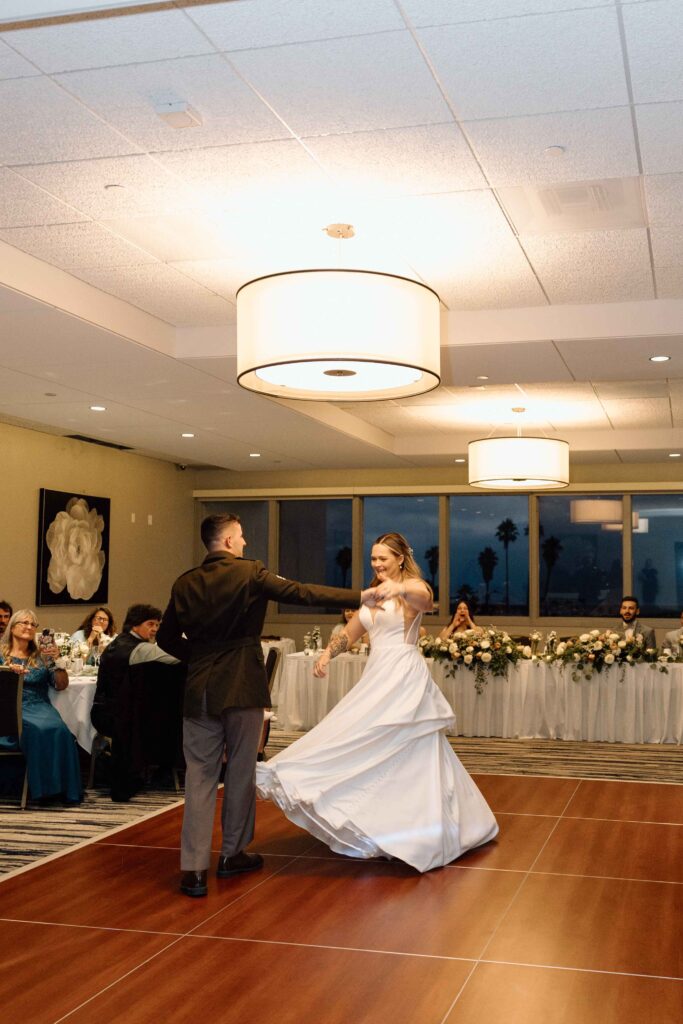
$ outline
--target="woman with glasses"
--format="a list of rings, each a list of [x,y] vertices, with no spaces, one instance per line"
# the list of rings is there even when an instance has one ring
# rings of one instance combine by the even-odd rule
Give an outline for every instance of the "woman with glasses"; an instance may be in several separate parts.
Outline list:
[[[86,664],[95,664],[105,647],[116,635],[115,625],[113,615],[109,608],[100,605],[83,620],[78,630],[70,637],[72,645],[76,643],[87,643],[89,650],[86,660]]]
[[[61,690],[68,686],[68,676],[63,669],[52,667],[41,653],[36,642],[37,620],[32,610],[24,609],[14,613],[0,642],[0,664],[23,676],[22,728],[21,747],[27,761],[29,790],[32,798],[37,801],[59,796],[68,803],[79,803],[82,797],[79,760],[74,738],[51,703],[48,695],[49,685]],[[17,737],[5,736],[0,738],[0,748],[16,749]]]

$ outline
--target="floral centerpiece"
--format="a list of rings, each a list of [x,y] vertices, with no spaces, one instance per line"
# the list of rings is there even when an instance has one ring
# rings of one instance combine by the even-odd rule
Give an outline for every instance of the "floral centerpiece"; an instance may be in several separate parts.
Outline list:
[[[322,642],[320,628],[315,625],[309,632],[305,634],[303,639],[304,649],[305,652],[314,652],[322,649]]]
[[[490,627],[456,633],[447,639],[443,639],[426,636],[419,640],[418,645],[424,656],[449,663],[446,672],[452,676],[460,664],[475,674],[475,688],[478,693],[482,693],[488,680],[487,672],[495,676],[506,675],[509,664],[515,665],[519,659],[532,659],[531,647],[516,644],[507,633]]]
[[[590,680],[594,672],[601,672],[613,665],[619,665],[624,670],[627,665],[648,663],[662,672],[667,672],[666,664],[677,661],[676,657],[668,647],[660,651],[656,648],[646,647],[640,634],[627,639],[621,634],[609,630],[604,632],[595,629],[568,641],[557,644],[552,660],[568,665],[572,668],[572,679],[577,680],[583,677]]]

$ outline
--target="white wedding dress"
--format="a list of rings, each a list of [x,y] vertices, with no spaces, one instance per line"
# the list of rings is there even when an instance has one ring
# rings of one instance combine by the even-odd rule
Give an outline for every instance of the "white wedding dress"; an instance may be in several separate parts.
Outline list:
[[[257,764],[256,780],[259,796],[273,800],[289,819],[328,845],[335,852],[358,858],[387,857],[399,859],[423,872],[449,863],[468,850],[495,837],[499,827],[484,798],[452,750],[444,733],[454,722],[454,713],[431,677],[426,664],[416,646],[421,615],[413,620],[406,636],[402,604],[391,600],[379,609],[360,608],[360,620],[370,635],[371,653],[360,681],[315,728],[269,761]]]

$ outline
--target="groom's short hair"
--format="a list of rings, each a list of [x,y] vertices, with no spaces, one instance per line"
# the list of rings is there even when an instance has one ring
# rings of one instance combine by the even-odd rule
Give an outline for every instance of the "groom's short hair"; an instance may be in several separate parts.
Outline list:
[[[226,527],[234,523],[240,523],[240,517],[232,513],[220,513],[206,516],[201,524],[200,533],[203,544],[208,549],[215,541],[219,539]]]

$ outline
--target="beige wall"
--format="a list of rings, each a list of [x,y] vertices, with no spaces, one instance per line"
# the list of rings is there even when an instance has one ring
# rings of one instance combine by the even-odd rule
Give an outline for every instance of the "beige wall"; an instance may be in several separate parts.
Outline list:
[[[36,607],[36,573],[39,488],[46,488],[111,498],[109,602],[119,626],[128,604],[138,600],[165,606],[173,579],[193,563],[193,526],[192,473],[178,471],[174,464],[0,423],[0,444],[3,489],[2,525],[0,533],[0,596],[14,606],[36,608],[40,623],[64,630],[74,630],[93,605]],[[137,522],[130,522],[133,511]],[[146,522],[151,514],[152,526]]]

